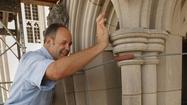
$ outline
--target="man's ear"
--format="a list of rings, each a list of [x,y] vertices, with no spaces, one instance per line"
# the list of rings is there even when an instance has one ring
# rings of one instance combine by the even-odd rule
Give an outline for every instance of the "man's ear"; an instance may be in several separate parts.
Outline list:
[[[55,44],[53,44],[54,42],[54,40],[52,38],[48,37],[47,39],[46,37],[46,40],[45,44],[49,47],[50,47]]]

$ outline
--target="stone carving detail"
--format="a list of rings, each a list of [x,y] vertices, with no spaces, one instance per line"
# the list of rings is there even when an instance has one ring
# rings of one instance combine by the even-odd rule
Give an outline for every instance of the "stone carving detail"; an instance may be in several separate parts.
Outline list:
[[[47,18],[48,22],[48,26],[49,25],[53,23],[61,23],[65,25],[66,27],[68,25],[69,21],[69,16],[67,12],[66,5],[66,0],[61,0],[59,3],[53,6]]]
[[[157,30],[143,29],[139,28],[136,28],[132,29],[121,29],[112,34],[111,37],[112,42],[113,46],[113,53],[116,55],[122,55],[126,53],[134,53],[136,57],[144,55],[148,57],[140,58],[141,57],[130,60],[127,60],[118,62],[118,64],[121,68],[122,82],[122,104],[125,105],[141,105],[142,102],[143,104],[144,105],[157,105],[157,77],[156,66],[159,62],[159,60],[157,56],[158,54],[164,51],[165,37],[166,39],[167,33]]]

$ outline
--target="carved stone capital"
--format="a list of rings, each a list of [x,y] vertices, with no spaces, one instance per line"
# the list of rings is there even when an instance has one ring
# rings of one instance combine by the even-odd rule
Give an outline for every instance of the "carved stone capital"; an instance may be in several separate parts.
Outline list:
[[[148,42],[147,43],[147,49],[143,52],[143,56],[145,56],[144,59],[144,64],[158,64],[159,62],[159,56],[158,58],[159,53],[162,53],[164,51],[165,47],[165,41],[167,37],[168,34],[165,32],[160,30],[156,30],[148,29],[146,30],[149,35],[147,38]]]
[[[160,53],[164,51],[165,45],[165,41],[167,37],[168,34],[164,31],[160,30],[146,29],[139,28],[135,28],[129,29],[131,28],[127,28],[125,29],[121,29],[111,34],[110,38],[112,42],[113,48],[113,53],[119,55],[125,53],[132,53],[136,54],[137,52],[142,53],[143,53],[143,55],[147,55],[154,54],[153,57],[146,57],[142,59],[146,62],[144,63],[158,64],[159,62],[159,60],[157,56]],[[135,64],[140,61],[136,59],[135,60],[127,60],[122,63],[120,62],[117,64],[121,65],[125,64],[126,65]],[[137,56],[141,56],[142,54],[140,54]]]
[[[146,38],[148,39],[147,47],[146,51],[149,52],[163,52],[164,51],[166,36],[167,38],[167,33],[163,31],[159,30],[153,30],[149,29],[148,31],[147,29],[147,33],[150,35]]]
[[[113,50],[114,54],[116,54],[126,52],[141,51],[139,52],[144,51],[145,51],[147,47],[146,43],[148,42],[147,37],[148,37],[148,33],[143,29],[139,29],[135,28],[136,29],[121,29],[113,33],[110,38],[112,42],[113,46]]]

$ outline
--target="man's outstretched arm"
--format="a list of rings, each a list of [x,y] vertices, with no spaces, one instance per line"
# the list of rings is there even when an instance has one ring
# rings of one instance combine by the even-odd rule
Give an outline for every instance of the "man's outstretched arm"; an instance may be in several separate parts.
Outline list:
[[[71,75],[77,71],[81,70],[82,68],[92,60],[106,48],[109,42],[108,37],[108,32],[104,24],[105,18],[103,13],[98,16],[96,21],[97,23],[97,31],[96,35],[97,41],[95,45],[91,47],[74,54],[59,59],[49,65],[46,71],[45,77],[49,80],[59,80],[64,78],[70,75]]]

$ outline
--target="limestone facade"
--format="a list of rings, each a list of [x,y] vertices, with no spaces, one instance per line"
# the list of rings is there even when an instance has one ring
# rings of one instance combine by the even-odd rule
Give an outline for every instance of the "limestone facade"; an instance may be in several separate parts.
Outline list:
[[[95,36],[96,26],[95,22],[96,18],[100,12],[105,11],[107,20],[106,24],[110,34],[111,45],[91,63],[85,67],[85,69],[66,79],[59,82],[56,89],[54,105],[80,105],[181,105],[182,73],[182,55],[174,56],[158,56],[159,54],[176,53],[182,53],[182,40],[185,36],[187,32],[187,1],[185,0],[66,0],[66,5],[69,16],[69,29],[71,30],[73,37],[73,42],[72,53],[79,51],[92,45],[95,43]],[[125,61],[115,62],[90,69],[86,69],[88,68],[107,61],[113,58],[113,55],[122,55],[128,53],[134,53],[137,57],[137,58]]]

